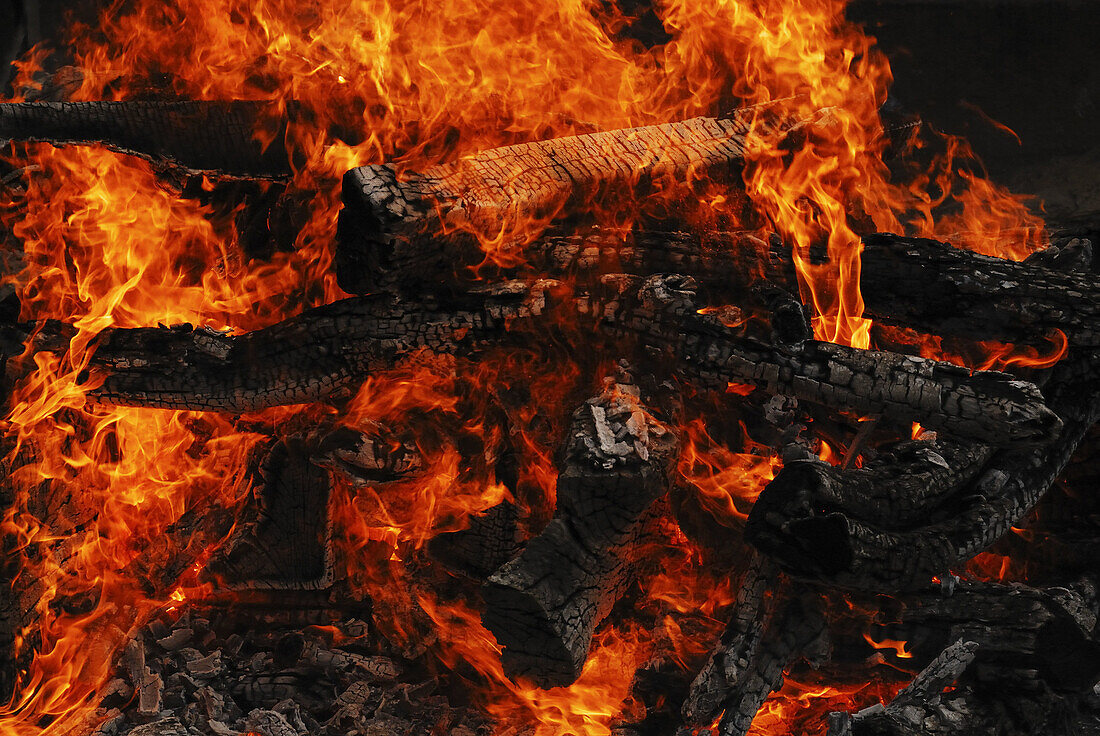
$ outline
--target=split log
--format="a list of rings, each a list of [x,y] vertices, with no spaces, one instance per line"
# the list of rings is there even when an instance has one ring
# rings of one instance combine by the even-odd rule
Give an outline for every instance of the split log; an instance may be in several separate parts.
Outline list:
[[[685,182],[690,175],[729,176],[740,171],[746,137],[752,130],[762,135],[788,127],[776,121],[765,106],[742,108],[723,119],[701,117],[679,122],[571,136],[492,149],[455,162],[435,166],[419,173],[399,173],[393,164],[380,164],[354,168],[345,175],[336,262],[339,285],[350,293],[367,293],[388,279],[394,267],[405,268],[417,263],[432,270],[449,267],[439,261],[444,243],[465,249],[460,257],[451,259],[450,268],[478,264],[475,235],[502,242],[504,248],[513,248],[531,234],[521,229],[533,220],[545,222],[578,209],[606,188],[636,187],[644,181],[666,177]]]
[[[779,604],[763,603],[763,609],[771,609],[762,616],[752,613],[752,607],[743,614],[736,613],[729,630],[729,646],[725,635],[694,682],[684,707],[684,724],[677,732],[677,736],[687,736],[717,720],[716,736],[744,736],[767,697],[783,685],[783,672],[805,651],[812,648],[825,637],[826,625],[816,596],[798,592]]]
[[[1064,427],[1058,440],[1026,452],[1001,450],[992,457],[979,476],[957,495],[957,507],[942,521],[895,531],[859,521],[844,513],[830,509],[791,506],[770,485],[760,494],[746,524],[746,540],[773,558],[791,575],[847,588],[880,592],[910,589],[926,584],[933,576],[943,576],[995,542],[1033,506],[1057,478],[1088,428],[1100,418],[1100,393],[1095,382],[1097,356],[1088,354],[1064,361],[1054,368],[1047,390],[1050,405],[1061,417]]]
[[[89,395],[104,403],[186,409],[244,412],[275,405],[314,401],[348,388],[372,372],[392,367],[398,359],[419,348],[462,355],[507,342],[510,329],[548,315],[548,294],[557,282],[539,281],[531,285],[511,281],[461,296],[446,304],[427,299],[410,302],[386,296],[352,298],[312,310],[268,328],[236,336],[183,326],[172,328],[107,329],[99,335],[89,369],[103,380]],[[651,361],[654,354],[684,381],[723,392],[732,381],[844,411],[878,415],[907,425],[911,422],[996,444],[1024,446],[1049,441],[1060,429],[1059,418],[1045,407],[1036,386],[997,372],[973,372],[952,364],[881,351],[867,351],[811,340],[798,347],[765,344],[745,337],[724,322],[721,313],[701,313],[691,279],[674,275],[649,278],[640,286],[632,277],[605,277],[608,288],[559,302],[592,319],[605,337],[634,339]],[[35,333],[35,350],[65,351],[71,330],[49,322]],[[10,354],[22,353],[21,340],[35,328],[23,325],[0,335]]]
[[[765,502],[783,508],[780,514],[790,517],[799,513],[796,509],[814,508],[838,511],[857,521],[873,524],[884,529],[902,529],[935,520],[942,504],[949,503],[954,494],[977,476],[995,451],[991,446],[947,437],[937,437],[934,441],[916,440],[901,441],[879,449],[875,457],[859,468],[842,469],[816,459],[787,462],[769,485],[768,497]]]
[[[279,131],[270,131],[271,146],[262,144],[256,136],[265,117],[276,120],[269,104],[246,101],[219,102],[203,101],[92,101],[88,102],[32,102],[0,104],[0,139],[47,142],[54,145],[101,144],[113,150],[143,158],[157,165],[183,169],[191,173],[238,178],[285,179],[291,175],[289,157],[282,144],[286,122]]]
[[[502,662],[508,677],[530,679],[542,688],[572,684],[580,674],[590,646],[592,634],[633,579],[635,546],[643,538],[657,499],[667,494],[679,441],[669,426],[657,418],[641,403],[637,386],[610,381],[601,394],[589,400],[574,413],[565,453],[565,465],[559,477],[556,518],[518,556],[494,573],[483,588],[485,610],[482,620],[503,647]]]
[[[693,682],[681,710],[685,729],[705,726],[713,723],[727,706],[727,699],[740,695],[745,688],[750,664],[755,664],[755,656],[762,637],[774,618],[777,596],[771,594],[778,580],[778,570],[769,559],[755,552],[742,580],[731,618],[717,645],[713,648]]]

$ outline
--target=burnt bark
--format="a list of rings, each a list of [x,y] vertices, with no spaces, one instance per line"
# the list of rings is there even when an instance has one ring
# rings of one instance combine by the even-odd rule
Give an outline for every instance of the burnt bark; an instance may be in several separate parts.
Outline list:
[[[145,101],[92,101],[88,102],[29,102],[0,104],[0,138],[47,142],[54,145],[99,144],[120,152],[141,157],[155,164],[181,168],[191,173],[231,177],[281,179],[291,176],[289,157],[282,143],[286,123],[277,119],[264,103],[241,101],[222,102],[200,101],[149,102]],[[272,143],[266,147],[255,137],[266,117],[270,123],[282,125],[279,130],[269,131]]]
[[[271,327],[236,336],[183,326],[172,328],[108,329],[99,335],[89,370],[103,381],[89,396],[113,404],[242,412],[270,406],[314,401],[348,388],[372,372],[392,367],[399,358],[421,347],[444,353],[469,355],[488,346],[505,344],[521,325],[534,327],[549,311],[548,299],[556,282],[540,281],[529,285],[512,281],[444,303],[425,298],[414,302],[384,296],[352,298],[312,310]],[[973,372],[953,364],[882,351],[869,351],[810,340],[798,346],[769,344],[743,336],[737,326],[728,326],[720,313],[701,312],[691,279],[674,275],[650,278],[640,285],[633,277],[608,277],[604,286],[590,294],[550,300],[593,321],[602,337],[633,340],[647,363],[698,386],[723,391],[731,381],[840,410],[877,415],[900,423],[920,422],[923,426],[1006,446],[1025,446],[1048,441],[1061,429],[1058,417],[1046,408],[1036,386],[997,372]],[[33,337],[35,350],[64,351],[71,329],[49,322]],[[24,325],[1,336],[10,354],[21,352],[20,341],[34,328]]]
[[[699,118],[652,126],[592,133],[491,149],[459,161],[435,166],[418,173],[400,172],[389,163],[354,168],[344,176],[340,236],[336,262],[340,286],[351,293],[368,293],[392,278],[393,272],[419,263],[418,269],[458,268],[476,264],[476,235],[491,239],[520,257],[525,225],[533,221],[547,222],[570,213],[608,187],[635,189],[649,180],[668,177],[685,182],[689,175],[729,176],[739,171],[743,161],[745,136],[752,130],[762,133],[783,128],[763,107],[739,109],[725,119]],[[440,253],[456,245],[463,249],[448,265],[440,261]]]
[[[589,400],[574,413],[558,485],[558,504],[555,517],[541,534],[530,541],[524,552],[492,574],[482,591],[485,602],[484,623],[504,648],[502,659],[505,672],[511,678],[528,678],[543,688],[571,684],[579,675],[588,653],[593,632],[633,580],[635,547],[642,538],[655,511],[654,502],[667,493],[679,442],[673,431],[641,402],[636,385],[610,382],[600,395]]]
[[[1025,452],[1004,450],[995,453],[978,476],[955,494],[954,507],[945,507],[943,520],[893,530],[859,520],[849,513],[832,508],[792,504],[790,484],[768,485],[758,498],[746,525],[746,540],[773,558],[792,575],[842,587],[873,591],[895,591],[919,587],[935,576],[943,576],[995,542],[1033,506],[1057,478],[1089,427],[1100,417],[1100,392],[1095,384],[1096,355],[1089,353],[1067,359],[1054,368],[1046,389],[1051,408],[1060,416],[1064,426],[1058,440]]]
[[[282,589],[311,590],[327,587],[334,578],[331,519],[329,515],[330,473],[312,463],[308,449],[299,437],[274,443],[263,462],[259,474],[260,483],[254,490],[256,502],[250,509],[250,518],[239,520],[233,534],[203,569],[203,579],[215,581],[225,589]]]
[[[958,491],[977,476],[994,452],[992,446],[948,437],[937,437],[934,441],[906,440],[879,449],[874,458],[864,463],[863,467],[842,469],[819,460],[788,461],[770,484],[769,496],[772,500],[783,499],[781,514],[796,515],[799,509],[807,507],[836,510],[858,521],[876,525],[884,529],[903,529],[935,519],[943,504],[948,503]]]
[[[1020,263],[974,253],[932,240],[885,234],[865,236],[861,265],[861,289],[870,316],[889,323],[978,340],[998,340],[1016,343],[1035,343],[1056,330],[1064,332],[1072,346],[1095,347],[1100,343],[1100,285],[1091,274],[1051,268],[1061,264]]]

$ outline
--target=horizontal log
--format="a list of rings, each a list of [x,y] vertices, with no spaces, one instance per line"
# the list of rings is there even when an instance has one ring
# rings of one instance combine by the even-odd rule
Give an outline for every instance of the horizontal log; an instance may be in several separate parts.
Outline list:
[[[976,477],[994,453],[992,446],[943,436],[932,441],[906,440],[881,449],[860,468],[839,468],[819,460],[787,462],[769,485],[767,504],[776,504],[769,512],[792,517],[798,514],[797,510],[808,507],[838,511],[857,521],[873,524],[883,529],[903,529],[936,519],[942,505],[949,504],[956,492]]]
[[[1019,344],[1043,345],[1055,330],[1064,332],[1072,345],[1097,346],[1100,288],[1088,274],[1062,268],[1075,251],[1017,262],[985,256],[932,240],[877,234],[864,237],[860,281],[866,316],[883,323],[913,328],[928,333],[977,340],[997,340]],[[774,238],[750,232],[609,231],[596,228],[579,233],[546,235],[524,246],[510,274],[540,274],[559,278],[578,276],[589,281],[603,273],[653,274],[667,271],[693,276],[709,294],[742,303],[745,293],[759,278],[797,292],[797,278],[789,250]],[[428,240],[361,261],[362,274],[342,280],[343,288],[354,293],[397,287],[414,293],[429,283],[459,285],[486,256],[476,245],[446,244]]]
[[[437,267],[449,267],[438,259],[438,251],[465,247],[461,258],[452,258],[450,268],[476,264],[476,249],[468,249],[479,237],[496,242],[497,248],[514,249],[531,235],[528,225],[532,220],[546,222],[577,210],[608,187],[634,188],[645,181],[667,177],[686,182],[691,175],[728,176],[739,173],[743,161],[745,137],[752,129],[763,134],[784,128],[764,106],[739,109],[726,118],[698,118],[665,124],[585,134],[491,149],[455,162],[438,165],[418,173],[400,172],[391,164],[369,165],[350,170],[344,177],[336,265],[340,286],[351,293],[369,292],[388,279],[394,267],[407,267],[428,258]]]
[[[1037,388],[1003,373],[972,371],[953,364],[882,351],[862,350],[836,344],[809,340],[796,349],[740,337],[739,330],[726,324],[720,312],[710,312],[696,299],[696,284],[690,278],[675,274],[650,277],[637,287],[638,279],[604,277],[620,294],[599,300],[579,299],[579,310],[594,317],[607,333],[635,337],[647,353],[663,353],[675,374],[687,382],[723,391],[729,383],[747,384],[772,394],[784,394],[827,407],[871,415],[876,413],[890,420],[906,423],[916,421],[926,427],[997,444],[1027,445],[1047,442],[1060,431],[1060,420],[1044,405]]]
[[[653,416],[642,402],[636,385],[610,382],[599,395],[588,400],[574,413],[565,453],[565,465],[559,477],[556,515],[544,531],[530,542],[523,552],[491,575],[483,589],[484,606],[483,621],[504,649],[501,659],[507,676],[530,679],[541,687],[569,686],[581,673],[595,629],[634,578],[634,547],[644,536],[657,499],[667,494],[679,440],[668,425]]]
[[[998,340],[1015,343],[1035,343],[1058,329],[1066,335],[1071,345],[1083,347],[1100,346],[1100,283],[1089,273],[1052,268],[1060,263],[1020,263],[969,252],[937,241],[884,234],[865,236],[861,265],[861,289],[869,314],[884,322],[978,340]]]
[[[841,587],[878,592],[920,588],[935,576],[944,576],[993,543],[1022,518],[1054,482],[1090,426],[1100,418],[1100,390],[1095,383],[1098,357],[1090,353],[1067,359],[1054,368],[1045,389],[1052,409],[1060,415],[1064,429],[1057,440],[1027,451],[1001,450],[994,454],[978,476],[957,493],[953,513],[931,523],[893,530],[859,520],[836,509],[791,504],[782,484],[764,488],[746,522],[746,540],[776,560],[791,575]]]
[[[170,408],[243,412],[270,406],[315,401],[350,386],[417,349],[469,355],[484,347],[507,343],[510,332],[562,324],[564,316],[580,314],[605,338],[635,341],[646,363],[695,385],[722,391],[733,381],[841,410],[878,415],[907,425],[911,422],[1000,445],[1024,446],[1045,442],[1059,432],[1060,420],[1045,407],[1036,386],[997,372],[973,372],[952,364],[881,351],[868,351],[810,340],[797,347],[767,344],[742,336],[738,327],[726,325],[720,313],[701,312],[691,280],[676,275],[647,279],[611,278],[597,291],[570,296],[553,282],[505,283],[443,303],[429,299],[414,302],[386,296],[352,298],[317,308],[273,326],[237,336],[183,326],[175,328],[108,329],[99,335],[89,371],[103,382],[88,395],[106,403]],[[71,329],[49,322],[35,333],[34,350],[65,351]],[[22,352],[19,341],[35,328],[27,325],[3,329],[0,341],[9,355]]]
[[[218,102],[206,101],[91,101],[87,102],[29,102],[0,104],[0,139],[46,142],[54,145],[99,144],[120,152],[141,157],[155,164],[182,168],[192,173],[231,177],[281,179],[291,176],[290,160],[283,144],[286,123],[274,117],[270,104],[245,101]],[[267,139],[274,142],[266,146],[257,139],[266,117],[279,122],[283,128],[268,132]]]

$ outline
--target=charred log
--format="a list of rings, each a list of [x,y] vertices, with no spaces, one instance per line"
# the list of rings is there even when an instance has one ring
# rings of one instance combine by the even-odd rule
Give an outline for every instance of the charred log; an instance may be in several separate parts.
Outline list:
[[[317,308],[273,326],[238,336],[182,326],[168,329],[109,329],[100,334],[90,370],[103,376],[101,385],[89,394],[104,403],[237,412],[320,399],[350,387],[372,372],[393,366],[398,359],[421,347],[448,354],[466,354],[507,342],[509,332],[523,323],[534,324],[547,310],[548,290],[556,283],[543,281],[528,285],[511,281],[446,304],[425,300],[410,302],[384,296],[352,298]],[[694,385],[722,391],[733,381],[840,410],[880,415],[905,424],[911,422],[1000,445],[1031,445],[1048,441],[1060,430],[1059,418],[1044,406],[1036,386],[997,372],[973,372],[952,364],[881,351],[868,351],[811,340],[797,347],[762,343],[742,336],[737,328],[725,324],[721,313],[700,313],[692,280],[681,276],[652,277],[640,286],[632,277],[607,277],[608,287],[561,304],[593,319],[602,335],[637,341],[647,357],[664,356],[665,369]],[[62,352],[67,346],[68,328],[50,322],[36,334],[35,349]],[[22,351],[20,341],[32,328],[24,327],[6,335],[11,355]]]
[[[192,173],[245,178],[288,178],[291,173],[288,155],[281,143],[285,133],[285,122],[281,131],[269,131],[271,145],[265,145],[257,138],[264,118],[274,115],[263,104],[245,101],[222,102],[196,101],[155,102],[137,101],[95,101],[91,102],[33,102],[0,104],[0,138],[46,142],[56,145],[81,144],[102,144],[114,150],[144,158],[154,164],[180,168]]]
[[[866,236],[861,261],[861,289],[870,314],[889,323],[979,340],[995,339],[1015,343],[1032,343],[1060,329],[1074,346],[1095,347],[1100,343],[1100,288],[1090,274],[1053,269],[1067,264],[1052,257],[1020,263],[969,252],[937,241],[884,234]]]
[[[204,568],[204,576],[227,588],[322,589],[333,581],[332,531],[328,506],[331,482],[329,473],[313,464],[302,440],[292,439],[274,444],[265,458],[260,473],[261,485],[254,491],[258,501],[253,510],[253,518],[247,523],[241,523],[224,548]]]
[[[656,501],[667,492],[679,441],[671,429],[642,405],[635,385],[610,382],[600,395],[589,400],[575,411],[565,452],[565,465],[558,481],[558,506],[556,516],[520,555],[494,573],[482,590],[486,606],[483,621],[504,648],[502,660],[507,676],[529,678],[542,687],[568,685],[578,677],[587,656],[593,632],[633,579],[635,546],[644,535]]]
[[[368,293],[389,279],[395,268],[437,269],[476,264],[476,233],[493,239],[503,236],[505,246],[519,245],[512,230],[532,220],[548,221],[576,209],[584,200],[609,187],[636,188],[642,181],[670,177],[681,182],[691,175],[727,176],[740,170],[746,134],[755,129],[758,134],[782,128],[761,108],[744,108],[723,119],[706,118],[540,141],[487,150],[467,159],[432,167],[420,173],[400,173],[388,163],[351,169],[344,177],[339,249],[335,258],[340,286],[351,293]],[[448,266],[440,260],[443,242],[466,249]]]
[[[934,519],[942,506],[979,474],[994,452],[991,446],[945,437],[937,437],[934,441],[908,440],[880,448],[875,456],[860,468],[839,468],[819,460],[788,461],[769,485],[769,504],[783,498],[783,514],[795,515],[800,508],[836,509],[857,521],[876,525],[884,529],[902,529]]]
[[[850,514],[831,508],[793,504],[791,484],[769,485],[759,497],[746,524],[746,540],[778,561],[781,567],[793,575],[845,587],[874,591],[888,591],[919,587],[935,576],[943,576],[996,541],[1038,501],[1062,470],[1086,431],[1100,416],[1100,394],[1095,385],[1096,356],[1089,354],[1061,362],[1054,370],[1047,391],[1051,406],[1065,423],[1060,438],[1050,444],[1025,452],[1001,450],[992,457],[978,476],[956,495],[954,506],[941,522],[895,530],[859,521]]]

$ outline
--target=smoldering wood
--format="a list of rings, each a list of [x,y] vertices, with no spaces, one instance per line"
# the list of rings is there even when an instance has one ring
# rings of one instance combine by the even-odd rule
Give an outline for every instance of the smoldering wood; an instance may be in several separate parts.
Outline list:
[[[53,102],[0,103],[0,138],[65,145],[99,144],[120,152],[141,157],[157,165],[183,169],[191,173],[226,177],[284,179],[292,174],[288,153],[283,145],[286,123],[268,104],[248,101],[159,101],[125,101]],[[279,128],[267,132],[271,145],[264,146],[258,139],[259,128],[266,122]]]
[[[520,553],[522,546],[522,530],[519,524],[519,511],[512,501],[504,501],[482,513],[471,516],[467,529],[440,534],[432,538],[428,544],[428,551],[441,564],[468,574],[477,579],[484,580],[499,568]]]
[[[933,334],[977,340],[998,340],[1020,344],[1043,345],[1057,329],[1064,332],[1072,345],[1096,346],[1100,288],[1089,275],[1065,267],[1080,264],[1086,241],[1056,248],[1061,255],[1038,255],[1022,263],[981,255],[939,241],[874,233],[863,238],[860,284],[867,316],[883,323],[902,326]],[[798,280],[790,251],[773,235],[764,237],[754,232],[611,231],[595,228],[581,233],[549,234],[523,246],[515,272],[590,278],[601,273],[622,272],[643,275],[672,271],[692,276],[710,293],[743,302],[745,291],[761,279],[796,292]],[[426,283],[460,285],[471,267],[486,259],[476,244],[447,244],[426,240],[416,245],[362,258],[362,275],[345,277],[342,287],[353,292],[382,288],[423,289]],[[336,253],[359,247],[340,239]]]
[[[837,509],[788,504],[790,492],[781,485],[764,488],[750,513],[745,532],[746,540],[776,560],[784,570],[795,576],[846,588],[882,592],[910,589],[923,585],[934,576],[943,576],[992,544],[1023,517],[1055,481],[1090,426],[1100,417],[1100,392],[1095,383],[1097,356],[1091,352],[1072,356],[1055,367],[1045,388],[1051,408],[1060,415],[1064,427],[1057,441],[1026,451],[1001,450],[994,454],[978,476],[955,494],[952,507],[944,506],[942,521],[895,530],[861,521]]]
[[[706,661],[694,679],[681,709],[684,730],[712,724],[726,707],[727,700],[741,694],[762,637],[774,617],[779,590],[778,570],[768,558],[755,552],[742,579],[732,614],[720,639],[707,656]]]
[[[329,512],[331,480],[328,472],[312,463],[308,447],[301,439],[292,437],[275,443],[265,457],[259,474],[261,483],[253,492],[257,500],[247,521],[239,521],[237,528],[221,550],[204,566],[202,577],[228,589],[321,589],[331,584],[334,574],[332,527]]]
[[[839,510],[854,520],[876,525],[884,529],[902,529],[936,519],[943,505],[978,475],[995,450],[989,445],[938,435],[935,440],[905,440],[877,448],[875,456],[860,467],[839,468],[817,459],[787,462],[769,485],[767,504],[775,504],[781,515],[797,515],[795,510],[808,507]]]
[[[1060,329],[1073,346],[1096,347],[1100,342],[1100,286],[1091,274],[1061,269],[1067,264],[1052,258],[1020,263],[969,252],[935,240],[880,234],[865,236],[861,265],[861,290],[870,313],[888,323],[979,340],[999,340],[1012,343],[1035,344]]]
[[[808,649],[816,647],[826,634],[826,624],[819,607],[818,596],[807,590],[795,590],[788,593],[771,614],[764,617],[761,634],[744,639],[739,646],[724,653],[720,659],[725,687],[720,702],[710,704],[721,706],[712,719],[721,715],[714,733],[720,736],[743,736],[748,732],[754,718],[768,696],[783,685],[783,672]],[[699,719],[703,712],[698,712],[677,732],[677,736],[687,736],[697,728],[709,724]],[[704,669],[700,676],[713,678],[713,670]],[[693,692],[700,692],[695,688],[700,682],[698,678],[693,685]]]
[[[501,661],[510,678],[526,677],[542,687],[564,686],[576,681],[586,660],[593,632],[633,579],[635,550],[656,510],[654,502],[667,493],[680,441],[670,427],[650,412],[634,384],[609,382],[601,394],[586,401],[574,413],[564,454],[564,465],[558,479],[557,510],[552,522],[515,558],[491,575],[482,590],[485,602],[484,623],[504,648]]]
[[[470,353],[485,346],[506,344],[509,323],[542,314],[552,282],[512,283],[498,285],[463,298],[462,302],[442,304],[429,299],[411,303],[385,295],[347,299],[308,311],[276,325],[237,336],[188,325],[164,328],[111,329],[100,333],[91,371],[104,373],[104,384],[89,393],[94,399],[110,404],[220,411],[240,413],[273,406],[317,401],[355,386],[371,373],[393,367],[400,358],[424,347],[439,353]],[[62,353],[66,348],[73,329],[50,321],[36,333],[37,347]],[[5,350],[20,351],[15,345],[21,339],[9,331],[3,342]]]
[[[503,248],[513,247],[526,238],[512,230],[533,219],[547,222],[576,210],[607,187],[637,188],[644,181],[668,177],[682,182],[695,175],[726,177],[741,171],[746,136],[753,132],[764,136],[790,126],[775,119],[765,106],[738,109],[725,118],[695,118],[679,122],[571,136],[492,149],[455,162],[434,166],[421,172],[400,172],[390,163],[354,168],[344,176],[338,252],[335,259],[340,286],[353,294],[375,289],[394,268],[422,261],[425,252],[436,266],[441,265],[436,252],[445,243],[468,248],[475,235],[501,240]],[[452,266],[473,265],[458,259]]]
[[[841,712],[830,713],[828,736],[854,736],[858,734],[888,734],[957,733],[961,725],[958,710],[942,707],[945,690],[951,687],[973,660],[978,646],[976,642],[961,639],[947,647],[886,705],[876,704],[852,714]],[[967,724],[972,728],[976,724]]]
[[[1027,688],[1040,681],[1057,693],[1082,694],[1090,690],[1100,678],[1100,645],[1094,634],[1097,617],[1095,592],[1075,585],[1035,588],[1020,584],[1004,584],[975,581],[960,581],[950,596],[928,589],[904,595],[897,600],[899,610],[891,615],[893,622],[882,625],[885,636],[905,640],[917,660],[926,659],[952,641],[963,637],[981,645],[967,677],[976,682],[1004,687]]]
[[[647,353],[664,354],[674,374],[695,385],[724,391],[730,382],[752,385],[768,393],[789,395],[808,402],[840,410],[878,415],[901,423],[920,422],[923,426],[998,444],[1030,445],[1047,442],[1060,431],[1060,419],[1043,404],[1038,388],[1004,373],[972,371],[953,364],[883,351],[862,350],[826,342],[807,341],[795,349],[744,338],[718,314],[708,314],[696,296],[697,284],[688,276],[673,274],[649,277],[640,284],[634,277],[604,276],[604,280],[619,294],[599,300],[579,300],[579,311],[592,316],[609,334],[635,337]]]
[[[316,308],[274,326],[236,336],[191,327],[110,329],[100,332],[89,369],[104,380],[88,396],[109,404],[241,412],[277,405],[315,401],[351,387],[371,373],[394,366],[398,359],[421,347],[441,353],[471,355],[486,347],[505,344],[521,325],[534,327],[551,312],[561,317],[573,311],[592,321],[602,337],[634,340],[647,363],[698,386],[723,392],[730,382],[749,384],[770,393],[780,393],[839,410],[877,415],[906,425],[911,422],[1000,445],[1026,446],[1047,441],[1059,432],[1060,419],[1045,406],[1037,387],[1006,374],[966,369],[949,363],[883,351],[863,350],[811,340],[796,348],[760,343],[723,322],[721,314],[701,314],[693,280],[668,274],[642,281],[628,276],[607,276],[598,289],[569,298],[554,281],[508,282],[443,303],[427,299],[411,302],[394,296],[357,297]],[[8,329],[2,341],[11,355],[22,352],[21,339],[34,332],[34,350],[65,351],[72,328],[48,322],[38,330],[28,325]]]

